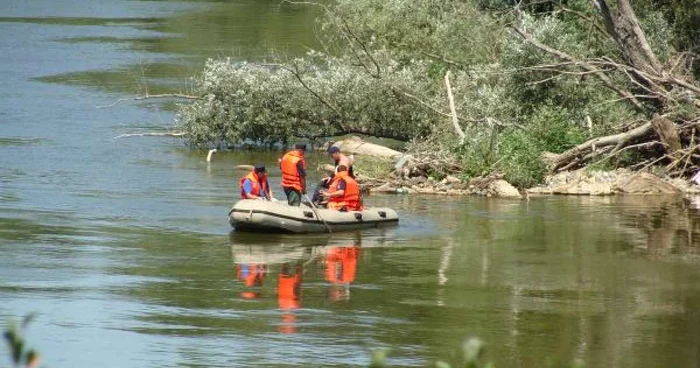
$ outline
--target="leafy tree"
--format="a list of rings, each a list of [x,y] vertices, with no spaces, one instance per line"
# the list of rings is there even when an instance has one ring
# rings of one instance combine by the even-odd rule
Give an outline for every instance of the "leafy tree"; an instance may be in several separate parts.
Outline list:
[[[182,107],[177,117],[193,146],[217,146],[250,141],[262,143],[284,142],[294,137],[319,138],[350,133],[436,143],[431,150],[439,150],[462,162],[468,176],[494,171],[504,172],[506,179],[525,186],[538,182],[547,170],[560,170],[579,166],[602,156],[615,157],[634,148],[639,151],[638,159],[656,158],[660,151],[642,143],[661,140],[670,161],[687,157],[694,125],[700,117],[700,88],[689,73],[695,61],[689,53],[697,45],[697,7],[687,7],[692,0],[664,0],[660,9],[652,6],[650,0],[641,1],[634,10],[628,0],[558,0],[554,1],[458,0],[338,0],[334,5],[324,6],[319,35],[323,48],[296,59],[277,59],[267,64],[236,64],[226,60],[210,60],[196,82],[199,101]],[[446,81],[454,97],[455,114],[448,109]],[[552,152],[544,162],[538,159],[545,152]],[[310,6],[291,3],[287,6]]]

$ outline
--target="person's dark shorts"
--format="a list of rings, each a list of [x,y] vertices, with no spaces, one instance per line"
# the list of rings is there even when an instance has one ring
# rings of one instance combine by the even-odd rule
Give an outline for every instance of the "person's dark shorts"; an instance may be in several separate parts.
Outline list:
[[[286,195],[288,200],[288,204],[291,206],[300,206],[301,202],[302,196],[301,192],[293,188],[289,187],[283,187],[284,192]]]

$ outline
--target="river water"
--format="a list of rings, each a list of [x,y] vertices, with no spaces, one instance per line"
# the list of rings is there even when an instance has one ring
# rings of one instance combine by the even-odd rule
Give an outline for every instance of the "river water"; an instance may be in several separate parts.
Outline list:
[[[394,207],[402,217],[399,227],[342,234],[303,236],[231,233],[225,215],[236,196],[238,176],[233,166],[265,161],[272,170],[272,186],[279,186],[279,172],[273,169],[279,153],[241,152],[218,153],[210,164],[205,162],[205,152],[189,150],[179,139],[143,137],[113,139],[120,134],[172,128],[173,103],[128,100],[107,108],[119,99],[149,93],[187,90],[188,76],[201,70],[206,57],[231,57],[235,60],[262,60],[271,49],[299,55],[316,44],[313,34],[318,9],[260,0],[217,1],[9,0],[0,2],[0,318],[4,320],[38,312],[38,317],[28,330],[28,343],[40,351],[45,367],[99,367],[367,366],[371,349],[388,347],[391,366],[426,366],[438,360],[456,361],[464,338],[478,335],[488,345],[487,358],[500,367],[543,367],[582,359],[590,367],[697,367],[700,363],[700,216],[697,209],[676,198],[534,198],[529,201],[419,196],[372,196],[365,199],[369,205]],[[312,157],[312,166],[326,158]]]

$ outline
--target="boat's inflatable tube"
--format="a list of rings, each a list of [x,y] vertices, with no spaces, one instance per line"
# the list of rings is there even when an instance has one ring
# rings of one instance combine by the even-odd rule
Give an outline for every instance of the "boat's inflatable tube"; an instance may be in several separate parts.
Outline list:
[[[238,201],[229,212],[229,223],[238,231],[255,231],[301,233],[316,233],[345,231],[394,225],[398,223],[398,216],[395,211],[389,208],[369,208],[362,211],[356,211],[342,212],[328,209],[312,208],[303,204],[298,207],[289,205],[285,202],[247,199]]]

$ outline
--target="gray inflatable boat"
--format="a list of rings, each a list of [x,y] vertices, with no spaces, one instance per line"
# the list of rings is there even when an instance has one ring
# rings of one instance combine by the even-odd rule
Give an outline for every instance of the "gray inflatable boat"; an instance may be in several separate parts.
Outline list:
[[[238,201],[229,212],[229,223],[238,231],[247,231],[293,233],[315,233],[347,231],[396,225],[399,219],[395,211],[389,208],[367,208],[362,211],[354,211],[342,212],[334,210],[318,208],[313,208],[303,204],[298,207],[290,206],[285,202],[247,199]]]

